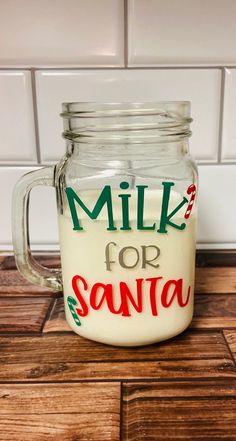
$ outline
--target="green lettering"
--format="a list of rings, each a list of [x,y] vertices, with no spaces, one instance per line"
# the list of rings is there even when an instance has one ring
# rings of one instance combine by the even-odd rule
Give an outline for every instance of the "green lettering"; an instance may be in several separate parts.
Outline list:
[[[65,190],[67,197],[71,213],[73,224],[73,230],[83,230],[83,229],[78,218],[77,211],[75,205],[75,200],[86,214],[93,220],[97,218],[101,211],[104,205],[107,204],[108,226],[107,230],[112,231],[117,229],[114,224],[111,193],[111,188],[109,185],[105,185],[92,211],[89,210],[80,198],[74,191],[71,187],[67,187]]]
[[[183,230],[187,224],[183,223],[180,225],[178,225],[170,221],[170,220],[183,206],[185,204],[188,202],[187,198],[183,197],[183,199],[181,203],[168,215],[168,211],[170,195],[171,187],[175,185],[174,184],[173,182],[162,182],[163,187],[163,194],[162,203],[161,216],[159,228],[156,232],[163,233],[167,233],[166,226],[169,225],[179,230]]]
[[[119,194],[118,197],[120,197],[122,202],[122,227],[119,229],[122,230],[131,230],[131,228],[129,222],[129,199],[131,196],[132,195],[125,193],[127,194]],[[125,190],[129,188],[129,183],[125,181],[124,181],[120,183],[120,188]]]
[[[154,222],[152,226],[145,226],[143,225],[144,221],[143,216],[144,218],[144,194],[145,188],[149,188],[148,187],[147,185],[137,185],[136,187],[138,191],[137,213],[137,228],[140,230],[154,230],[156,226],[156,225]]]

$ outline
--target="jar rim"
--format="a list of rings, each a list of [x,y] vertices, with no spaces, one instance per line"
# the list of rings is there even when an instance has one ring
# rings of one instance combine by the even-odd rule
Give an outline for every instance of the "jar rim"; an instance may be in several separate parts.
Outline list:
[[[190,109],[191,105],[190,101],[160,101],[120,102],[96,102],[82,101],[80,102],[77,101],[73,102],[62,102],[62,111],[60,115],[64,118],[84,118],[82,117],[90,118],[115,116],[116,117],[129,116],[156,115],[154,114],[160,115],[166,112],[171,112],[172,116],[175,112],[179,119],[185,119],[189,122],[191,122],[190,113]]]
[[[191,136],[189,125],[192,121],[190,114],[190,101],[146,101],[144,102],[73,102],[63,103],[61,116],[63,117],[64,125],[63,137],[71,141],[91,143],[100,141],[104,143],[109,142],[118,142],[141,143],[145,140],[152,142],[158,142],[182,139]]]

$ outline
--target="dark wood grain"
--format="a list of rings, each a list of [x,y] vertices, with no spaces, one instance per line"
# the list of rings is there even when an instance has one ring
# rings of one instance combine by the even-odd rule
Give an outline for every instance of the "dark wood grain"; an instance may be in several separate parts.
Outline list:
[[[196,266],[199,267],[236,267],[236,254],[235,250],[230,250],[224,249],[226,250],[197,250],[196,255]]]
[[[59,335],[49,334],[43,337],[0,337],[0,381],[49,381],[58,380],[62,381],[77,380],[107,380],[181,378],[236,377],[236,370],[231,354],[221,333],[214,333],[192,332],[181,336],[168,342],[147,347],[133,348],[117,348],[100,344],[83,339],[73,334],[65,334]]]
[[[50,384],[46,385],[42,384],[26,385],[0,385],[0,440],[4,441],[8,440],[15,441],[43,441],[47,440],[74,441],[101,441],[108,440],[115,441],[120,439],[120,385],[111,383],[107,384],[102,383],[96,384],[82,383],[84,384]]]
[[[236,271],[234,267],[214,267],[210,268],[206,267],[207,268],[196,268],[196,274],[195,293],[224,293],[228,294],[229,293],[236,293]]]
[[[186,382],[182,383],[174,382],[154,383],[124,384],[123,397],[123,434],[122,439],[125,441],[139,441],[146,440],[150,441],[154,440],[167,441],[177,440],[184,441],[217,441],[222,440],[235,441],[236,437],[236,397],[235,393],[236,387],[236,380],[225,381],[193,382]]]
[[[0,298],[0,333],[5,332],[30,332],[40,332],[51,301],[49,298],[35,298],[32,303],[32,299],[26,298],[16,298],[12,297],[10,298]]]
[[[224,332],[225,337],[230,349],[235,360],[236,362],[236,331],[232,331],[226,330]]]
[[[201,398],[205,397],[209,398],[230,397],[236,398],[236,379],[229,379],[217,380],[216,379],[204,381],[200,380],[180,382],[176,381],[168,382],[147,382],[149,383],[141,382],[133,382],[123,383],[123,402],[127,403],[144,395],[148,392],[149,396],[152,396],[157,399],[160,398],[197,398],[197,397]]]
[[[207,294],[203,295],[195,295],[195,301],[194,316],[193,320],[191,324],[191,328],[196,329],[196,328],[203,329],[217,329],[236,328],[236,294]]]
[[[131,348],[127,348],[115,347],[94,342],[83,338],[73,333],[57,334],[49,334],[42,336],[4,336],[0,337],[0,364],[7,363],[23,364],[32,362],[37,363],[62,363],[99,362],[136,361],[147,362],[151,360],[157,361],[164,360],[227,359],[230,355],[224,338],[221,332],[216,332],[188,331],[171,340],[154,345]]]
[[[137,361],[127,362],[89,362],[67,363],[63,362],[57,363],[34,363],[12,364],[2,364],[0,367],[0,381],[9,382],[21,381],[25,382],[40,381],[59,381],[63,382],[72,381],[107,381],[136,380],[184,379],[219,378],[236,378],[236,372],[235,365],[230,358],[224,359],[182,360],[154,361],[142,362]]]

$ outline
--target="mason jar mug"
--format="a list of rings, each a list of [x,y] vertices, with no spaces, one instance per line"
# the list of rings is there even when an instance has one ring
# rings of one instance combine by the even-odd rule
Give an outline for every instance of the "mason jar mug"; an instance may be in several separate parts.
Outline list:
[[[191,123],[189,102],[150,102],[146,103],[63,103],[64,136],[66,143],[66,153],[57,165],[39,169],[22,177],[15,187],[13,198],[13,241],[17,266],[20,271],[30,282],[58,290],[63,290],[66,319],[72,330],[83,337],[112,345],[131,346],[149,344],[167,339],[178,334],[189,326],[193,313],[195,254],[195,241],[197,174],[196,166],[189,153],[188,144]],[[38,185],[54,186],[57,200],[61,269],[52,269],[41,266],[33,257],[30,250],[28,230],[28,202],[31,189]]]

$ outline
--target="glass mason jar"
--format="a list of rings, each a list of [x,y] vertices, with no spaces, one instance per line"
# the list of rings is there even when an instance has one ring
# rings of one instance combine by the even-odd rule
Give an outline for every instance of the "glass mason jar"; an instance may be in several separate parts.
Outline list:
[[[126,346],[144,345],[167,339],[178,334],[188,327],[192,319],[194,292],[196,201],[197,172],[195,163],[189,154],[188,139],[191,133],[189,128],[190,120],[190,102],[159,102],[155,103],[63,103],[64,136],[66,143],[66,154],[56,166],[42,168],[23,176],[16,186],[13,199],[13,240],[17,265],[20,271],[30,282],[63,291],[67,322],[74,331],[84,337],[108,344]],[[28,233],[28,203],[30,190],[37,185],[54,186],[56,191],[62,270],[46,268],[37,263],[30,252]]]

